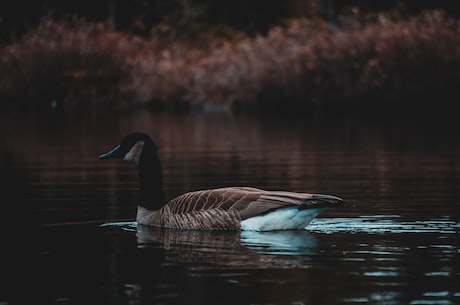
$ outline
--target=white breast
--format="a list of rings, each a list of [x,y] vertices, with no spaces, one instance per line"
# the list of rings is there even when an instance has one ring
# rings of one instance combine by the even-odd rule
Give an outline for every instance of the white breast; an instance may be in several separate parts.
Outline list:
[[[319,214],[326,208],[313,208],[300,210],[295,207],[290,207],[288,208],[279,209],[264,215],[249,218],[241,222],[241,230],[250,231],[261,231],[280,230],[303,229]]]

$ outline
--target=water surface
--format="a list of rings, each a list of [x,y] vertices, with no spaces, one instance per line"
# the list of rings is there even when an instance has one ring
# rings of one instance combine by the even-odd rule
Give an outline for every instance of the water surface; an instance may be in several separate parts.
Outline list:
[[[277,117],[234,116],[218,113],[174,115],[142,112],[121,115],[61,115],[44,119],[37,116],[6,116],[1,122],[0,160],[2,195],[0,236],[2,241],[0,304],[130,304],[460,304],[460,253],[459,230],[460,143],[455,122],[400,117],[383,119],[333,116]],[[128,131],[144,131],[152,135],[160,148],[164,167],[166,193],[170,197],[191,190],[233,185],[332,194],[345,198],[346,206],[325,211],[303,231],[263,232],[207,232],[162,230],[136,226],[134,220],[137,198],[137,170],[132,165],[114,160],[99,161],[96,156],[113,148]]]

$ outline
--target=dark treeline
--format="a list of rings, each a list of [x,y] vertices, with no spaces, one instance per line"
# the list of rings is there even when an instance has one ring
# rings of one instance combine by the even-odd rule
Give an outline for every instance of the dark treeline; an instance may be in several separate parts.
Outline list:
[[[241,109],[263,111],[304,109],[419,109],[427,106],[431,110],[454,106],[458,103],[455,98],[460,82],[460,21],[439,11],[427,11],[417,16],[399,20],[397,16],[385,14],[376,15],[374,23],[364,24],[351,20],[339,30],[331,32],[326,24],[311,31],[312,23],[304,20],[293,21],[285,27],[274,27],[266,35],[246,38],[234,43],[215,43],[204,48],[176,39],[174,32],[163,26],[156,26],[148,37],[116,30],[110,22],[92,22],[79,19],[56,21],[50,18],[43,20],[38,27],[25,34],[21,40],[0,49],[0,108],[40,109],[49,108],[137,107],[181,109],[192,107],[224,110]]]
[[[234,0],[107,0],[82,1],[78,0],[15,0],[15,1],[0,1],[0,43],[4,44],[18,38],[31,27],[38,25],[43,17],[51,17],[59,20],[73,16],[82,17],[89,21],[99,22],[104,21],[113,21],[118,30],[130,30],[138,34],[147,33],[154,26],[160,24],[167,24],[173,28],[185,38],[192,39],[202,31],[215,31],[217,35],[230,36],[234,35],[233,31],[241,32],[248,35],[266,33],[272,26],[282,24],[298,18],[323,18],[334,24],[340,16],[358,8],[363,13],[397,10],[402,14],[416,14],[425,9],[440,9],[457,18],[460,14],[456,1],[448,0],[388,0],[384,1],[352,0]]]
[[[18,0],[0,4],[0,109],[24,109],[129,108],[182,109],[197,108],[260,111],[331,109],[410,109],[450,109],[457,106],[455,98],[460,82],[460,30],[459,11],[451,6],[454,1],[441,1],[287,0],[215,1],[195,0],[168,1],[140,0],[94,0],[91,5],[75,0],[37,0],[31,4]]]

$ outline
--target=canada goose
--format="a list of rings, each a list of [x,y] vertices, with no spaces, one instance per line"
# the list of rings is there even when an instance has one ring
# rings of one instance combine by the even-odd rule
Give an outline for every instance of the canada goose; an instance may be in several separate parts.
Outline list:
[[[343,204],[343,200],[335,196],[281,191],[267,191],[250,187],[230,187],[197,191],[186,193],[168,201],[163,188],[163,180],[162,167],[157,146],[148,135],[141,133],[130,133],[124,137],[119,145],[109,152],[100,155],[99,159],[119,158],[137,164],[139,169],[140,191],[140,201],[138,208],[136,220],[137,224],[168,228],[210,230],[244,230],[261,231],[293,229],[303,229],[316,216],[328,207],[339,206]]]

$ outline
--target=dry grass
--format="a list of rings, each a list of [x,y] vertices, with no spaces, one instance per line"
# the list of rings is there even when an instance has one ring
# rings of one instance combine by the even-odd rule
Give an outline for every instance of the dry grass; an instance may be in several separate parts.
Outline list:
[[[403,106],[427,100],[435,107],[440,107],[439,101],[455,91],[460,82],[460,26],[458,21],[445,16],[442,12],[427,12],[407,20],[391,20],[382,15],[374,24],[356,26],[331,33],[324,29],[311,30],[312,26],[305,22],[295,21],[286,28],[273,28],[267,35],[242,40],[237,43],[219,43],[206,48],[199,48],[178,40],[167,26],[158,26],[148,38],[115,31],[110,24],[96,24],[78,20],[59,22],[46,19],[20,41],[0,49],[0,95],[4,105],[42,106],[56,99],[66,107],[162,105],[168,107],[184,105],[214,109],[230,109],[236,105],[246,109],[309,109],[313,107],[331,107],[348,108],[357,106],[371,108],[387,104]]]

